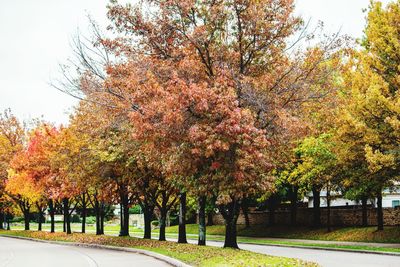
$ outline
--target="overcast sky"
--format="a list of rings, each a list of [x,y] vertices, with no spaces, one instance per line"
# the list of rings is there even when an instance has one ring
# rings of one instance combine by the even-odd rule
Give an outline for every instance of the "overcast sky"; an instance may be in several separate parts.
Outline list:
[[[58,64],[65,62],[67,58],[71,56],[70,40],[78,29],[82,32],[87,31],[87,14],[89,14],[102,26],[107,26],[106,11],[107,0],[12,0],[0,0],[0,111],[10,107],[20,119],[28,119],[41,117],[48,121],[58,123],[67,123],[68,115],[76,100],[52,88],[48,83],[59,74]],[[361,37],[365,23],[365,14],[361,10],[368,7],[369,0],[297,0],[297,13],[302,15],[306,19],[310,18],[315,22],[319,20],[324,21],[327,31],[334,32],[341,28],[341,32],[357,38]],[[384,0],[385,4],[390,0]]]

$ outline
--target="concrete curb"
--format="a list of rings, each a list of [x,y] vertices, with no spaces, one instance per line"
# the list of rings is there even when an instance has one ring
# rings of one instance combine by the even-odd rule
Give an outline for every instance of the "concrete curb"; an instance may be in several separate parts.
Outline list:
[[[67,246],[80,247],[93,248],[109,250],[120,251],[126,252],[135,253],[151,257],[176,267],[192,267],[189,265],[176,259],[160,254],[154,252],[141,249],[123,247],[109,246],[96,244],[92,244],[73,242],[54,241],[37,239],[33,238],[24,237],[1,234],[0,237],[19,239],[45,243],[52,244]]]

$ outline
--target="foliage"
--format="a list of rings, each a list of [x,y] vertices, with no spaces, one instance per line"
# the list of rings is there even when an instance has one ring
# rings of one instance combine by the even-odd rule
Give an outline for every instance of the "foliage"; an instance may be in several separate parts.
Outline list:
[[[71,218],[71,223],[77,223],[81,222],[81,219],[79,215],[75,214],[73,214],[73,216]]]
[[[398,150],[399,100],[398,94],[400,71],[398,67],[400,62],[398,55],[400,40],[398,36],[398,27],[400,12],[400,2],[389,3],[385,9],[381,2],[372,2],[368,16],[368,22],[365,32],[365,37],[362,42],[363,48],[359,51],[355,51],[349,64],[348,71],[344,73],[345,87],[343,91],[343,105],[339,114],[337,141],[338,139],[340,161],[349,174],[346,184],[370,195],[380,194],[383,188],[391,186],[398,178],[399,155]]]
[[[86,218],[86,223],[89,224],[95,224],[96,222],[96,217],[92,216],[90,216]]]
[[[6,183],[8,176],[8,170],[10,167],[11,159],[23,149],[23,144],[25,140],[26,134],[25,129],[25,125],[18,120],[11,112],[11,110],[5,110],[0,116],[0,213],[2,212],[13,213],[15,209],[12,206],[10,197],[5,193],[5,189]]]
[[[137,205],[133,206],[133,207],[129,209],[129,214],[141,214],[143,213],[141,208],[140,205]]]
[[[300,162],[290,175],[298,177],[307,184],[319,184],[324,185],[332,179],[332,175],[334,175],[334,168],[336,165],[336,156],[333,151],[334,144],[331,140],[333,135],[323,134],[317,137],[309,137],[304,139],[295,150],[296,153]]]
[[[294,13],[294,0],[207,1],[177,0],[146,0],[124,5],[112,0],[108,6],[108,17],[111,24],[107,29],[107,39],[93,23],[94,40],[88,45],[79,37],[76,43],[78,60],[76,77],[66,78],[70,87],[58,88],[82,100],[74,111],[67,126],[56,127],[39,121],[28,134],[24,126],[7,110],[0,117],[0,212],[16,213],[16,204],[25,215],[36,209],[41,212],[49,202],[59,205],[64,199],[70,214],[76,208],[81,211],[89,207],[95,209],[97,222],[106,215],[106,207],[118,203],[121,207],[121,228],[129,232],[128,213],[144,212],[149,223],[155,211],[162,233],[168,212],[175,210],[180,193],[188,193],[189,214],[196,214],[198,198],[207,198],[207,213],[217,208],[226,221],[228,246],[235,247],[236,224],[241,204],[244,209],[247,201],[254,199],[268,200],[270,210],[279,201],[289,199],[294,203],[311,189],[329,191],[343,188],[347,196],[353,199],[372,197],[381,194],[383,188],[395,185],[399,180],[400,100],[398,90],[400,83],[400,41],[398,31],[400,12],[400,1],[385,6],[372,0],[361,49],[347,49],[343,39],[335,35],[319,40],[315,39],[320,28],[309,32],[303,20]]]

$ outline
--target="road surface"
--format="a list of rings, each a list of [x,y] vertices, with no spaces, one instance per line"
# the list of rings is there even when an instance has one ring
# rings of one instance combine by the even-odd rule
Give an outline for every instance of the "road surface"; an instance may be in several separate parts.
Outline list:
[[[156,266],[164,267],[169,265],[154,258],[139,254],[127,252],[122,252],[110,250],[57,245],[31,241],[10,238],[0,237],[0,267],[23,267],[27,266],[32,267],[72,267],[122,267],[126,266],[151,267]]]

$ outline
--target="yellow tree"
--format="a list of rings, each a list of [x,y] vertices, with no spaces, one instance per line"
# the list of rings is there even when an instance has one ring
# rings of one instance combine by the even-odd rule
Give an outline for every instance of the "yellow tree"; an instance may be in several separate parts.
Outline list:
[[[134,178],[137,176],[135,160],[132,158],[137,149],[132,139],[131,128],[129,123],[127,114],[118,110],[96,105],[86,102],[81,102],[70,122],[70,126],[62,131],[68,135],[63,144],[67,149],[61,149],[60,153],[64,155],[64,159],[61,159],[63,168],[69,177],[80,190],[82,192],[90,193],[90,200],[98,211],[99,202],[104,203],[106,201],[111,204],[120,204],[122,209],[121,216],[121,230],[120,235],[124,236],[129,234],[129,207],[137,198],[132,186]],[[83,196],[81,192],[80,201],[82,204]],[[102,228],[102,223],[100,223],[98,228]],[[107,189],[109,194],[104,194]]]
[[[36,203],[42,202],[43,196],[43,192],[40,187],[38,187],[34,180],[27,172],[19,172],[17,173],[11,170],[7,182],[5,189],[7,193],[15,202],[20,209],[24,217],[25,225],[25,230],[30,230],[30,214],[35,207]]]
[[[85,206],[89,204],[93,207],[96,217],[96,235],[104,234],[104,218],[111,204],[115,201],[114,184],[104,177],[106,167],[102,159],[102,143],[106,137],[107,130],[107,126],[110,125],[115,117],[115,110],[110,110],[98,105],[94,105],[89,102],[81,101],[79,105],[70,119],[69,127],[65,130],[70,137],[67,142],[68,150],[63,150],[66,170],[77,185],[81,192],[78,196],[78,200],[82,213],[82,232],[85,232]]]
[[[25,128],[24,124],[20,123],[16,117],[10,112],[12,111],[8,109],[3,112],[0,116],[0,229],[4,228],[3,227],[3,220],[5,216],[3,208],[6,208],[9,204],[9,199],[4,193],[5,186],[8,175],[7,171],[10,167],[10,163],[15,154],[22,150],[25,137]]]
[[[383,229],[382,197],[382,191],[391,186],[398,178],[400,155],[399,149],[400,133],[400,96],[398,91],[400,84],[400,36],[398,32],[398,26],[400,22],[400,1],[395,1],[384,8],[380,2],[371,1],[367,25],[361,51],[355,52],[351,62],[351,67],[345,74],[344,104],[340,112],[338,139],[343,143],[339,146],[343,148],[340,154],[341,161],[352,169],[360,170],[352,179],[353,184],[370,188],[377,199],[378,230]]]

